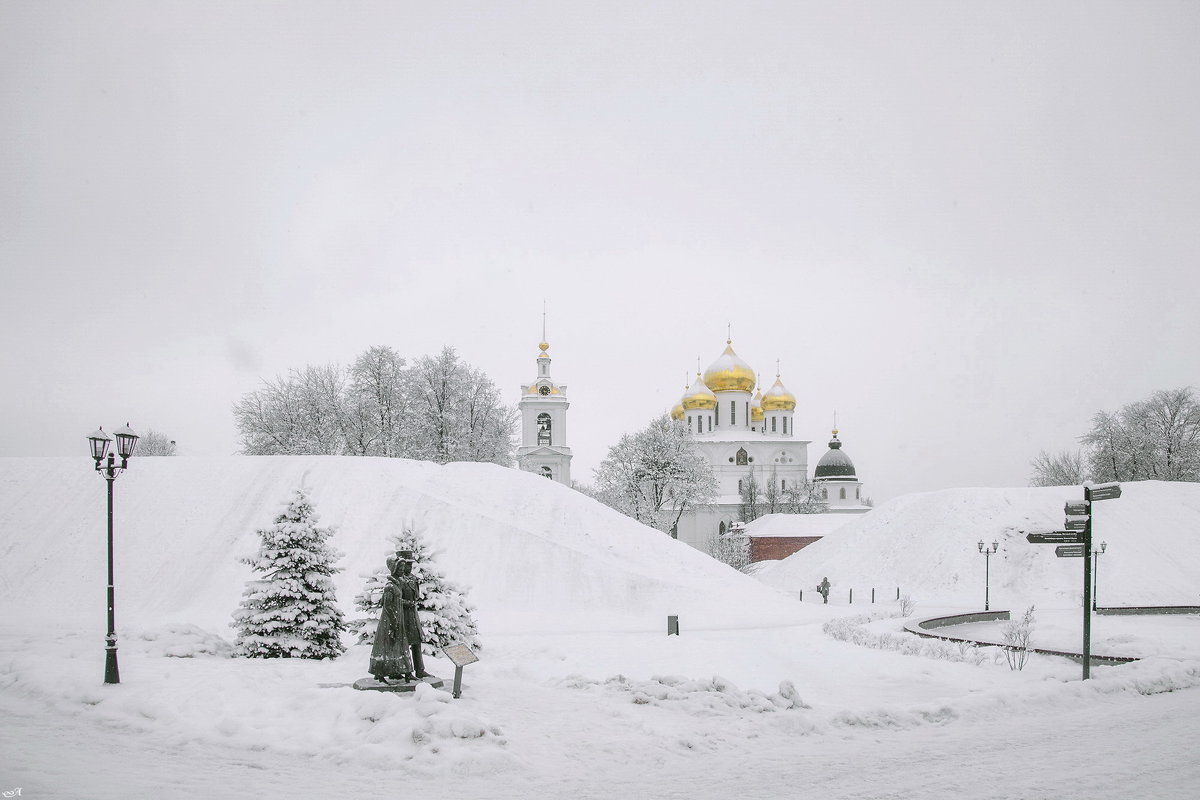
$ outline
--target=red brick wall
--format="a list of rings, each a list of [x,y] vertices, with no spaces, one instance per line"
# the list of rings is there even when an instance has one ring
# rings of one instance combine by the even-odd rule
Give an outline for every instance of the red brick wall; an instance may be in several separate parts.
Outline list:
[[[768,560],[781,560],[823,537],[809,536],[807,537],[750,537],[750,560],[754,562]]]

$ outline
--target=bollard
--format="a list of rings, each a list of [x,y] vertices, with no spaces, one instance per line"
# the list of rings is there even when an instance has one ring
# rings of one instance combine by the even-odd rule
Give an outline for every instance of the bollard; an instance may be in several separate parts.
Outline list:
[[[679,635],[679,631],[678,616],[674,615],[669,615],[667,618],[667,635]]]
[[[799,600],[802,601],[803,601],[803,589],[799,590]]]
[[[876,588],[872,587],[871,592],[871,603],[874,604],[875,602],[875,589]]]
[[[849,604],[853,604],[853,589],[852,587],[849,591]]]
[[[897,587],[896,596],[896,600],[900,600],[900,587]]]

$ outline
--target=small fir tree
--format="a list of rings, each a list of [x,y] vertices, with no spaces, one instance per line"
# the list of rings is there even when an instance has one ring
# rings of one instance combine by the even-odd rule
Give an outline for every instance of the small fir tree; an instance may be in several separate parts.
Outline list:
[[[270,527],[258,531],[261,541],[257,555],[241,560],[265,577],[248,581],[239,607],[233,614],[236,630],[235,655],[254,657],[333,658],[345,650],[340,638],[346,627],[341,610],[337,607],[335,591],[331,576],[340,570],[333,564],[341,555],[326,542],[334,529],[317,527],[319,518],[305,491],[301,487]]]
[[[424,637],[423,653],[435,656],[442,647],[453,644],[465,644],[479,650],[478,634],[472,607],[468,602],[464,590],[446,578],[434,562],[437,553],[431,552],[422,535],[411,525],[407,525],[401,532],[390,537],[394,551],[406,550],[412,552],[414,561],[411,573],[420,581],[420,593],[417,606]],[[386,565],[368,577],[362,592],[354,598],[355,609],[363,615],[349,623],[350,628],[358,631],[358,641],[362,644],[372,644],[379,618],[383,592],[387,579],[388,571]]]

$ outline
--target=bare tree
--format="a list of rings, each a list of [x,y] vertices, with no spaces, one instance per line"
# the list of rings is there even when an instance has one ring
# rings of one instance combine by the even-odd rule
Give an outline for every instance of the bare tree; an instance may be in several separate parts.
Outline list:
[[[755,469],[752,465],[748,470],[745,478],[739,481],[739,493],[741,500],[739,508],[739,515],[742,522],[750,522],[758,518],[762,513],[761,509],[763,493],[755,473]]]
[[[650,526],[669,533],[688,510],[711,501],[718,488],[710,465],[699,452],[691,436],[683,425],[664,413],[636,434],[623,436],[611,449],[595,473],[597,498],[619,511]]]
[[[785,513],[798,514],[816,514],[828,511],[828,502],[816,484],[812,482],[806,481],[802,483],[794,483],[783,490],[784,500],[783,506]]]
[[[1083,457],[1080,451],[1071,452],[1063,451],[1052,455],[1043,450],[1031,463],[1033,473],[1029,481],[1030,486],[1075,486],[1083,484],[1087,479]]]
[[[709,538],[707,544],[709,554],[715,559],[740,571],[745,569],[750,563],[750,545],[749,538],[740,527],[735,527],[723,532],[714,532]]]
[[[1088,452],[1087,459],[1092,479],[1099,481],[1159,480],[1170,481],[1200,481],[1200,406],[1190,388],[1158,391],[1145,400],[1126,405],[1114,414],[1099,412],[1093,417],[1092,428],[1081,440]]]
[[[449,346],[436,357],[422,357],[406,370],[404,359],[389,347],[373,347],[361,355],[348,370],[335,364],[291,370],[287,375],[264,381],[259,389],[242,397],[232,408],[245,455],[282,454],[370,455],[414,458],[438,461],[489,461],[505,465],[511,464],[517,423],[517,410],[502,403],[499,391],[484,373],[461,361]]]
[[[167,435],[152,429],[138,439],[135,455],[140,456],[176,456],[176,441],[169,439]]]

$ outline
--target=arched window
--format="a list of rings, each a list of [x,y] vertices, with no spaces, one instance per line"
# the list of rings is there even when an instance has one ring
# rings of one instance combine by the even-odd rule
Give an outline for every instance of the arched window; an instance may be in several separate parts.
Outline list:
[[[785,436],[788,432],[788,427],[787,423],[788,421],[786,417],[782,417],[782,432]]]
[[[822,494],[822,498],[827,500],[828,498],[828,488],[826,487],[822,487],[821,494]]]
[[[748,453],[744,448],[740,448],[737,452],[736,457],[736,465],[748,465]]]
[[[844,487],[840,489],[840,499],[845,500],[847,497],[846,490]]]
[[[551,420],[551,416],[547,413],[543,412],[538,415],[537,420],[537,445],[549,445],[552,443],[551,430],[552,425]]]
[[[553,474],[551,468],[548,466],[542,466],[540,470],[540,474],[544,477],[549,479],[553,479]]]
[[[856,487],[856,499],[861,499],[861,487]]]
[[[718,532],[722,537],[726,532],[726,526],[724,521],[720,521],[719,528]]]

